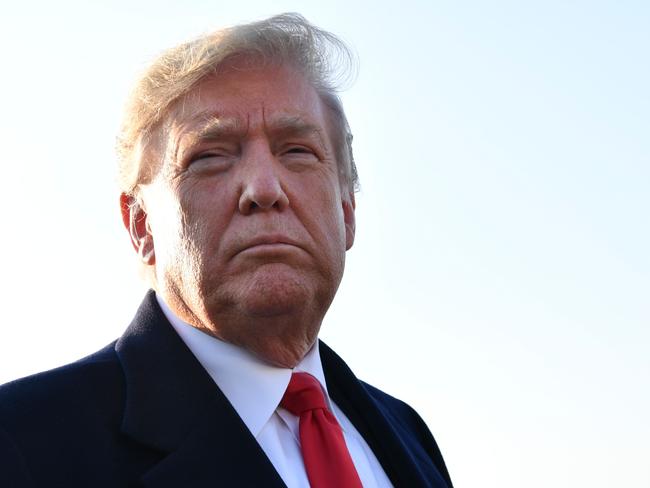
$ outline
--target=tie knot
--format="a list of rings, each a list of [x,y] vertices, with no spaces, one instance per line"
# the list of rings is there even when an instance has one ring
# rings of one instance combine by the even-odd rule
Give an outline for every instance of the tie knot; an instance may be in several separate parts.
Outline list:
[[[317,379],[307,373],[293,373],[289,384],[280,405],[295,415],[300,416],[303,412],[316,409],[327,409],[325,398],[322,391],[321,386]]]

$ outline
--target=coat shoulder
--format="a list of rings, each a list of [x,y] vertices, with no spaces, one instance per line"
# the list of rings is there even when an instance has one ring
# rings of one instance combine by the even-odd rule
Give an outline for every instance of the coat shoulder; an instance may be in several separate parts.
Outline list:
[[[99,384],[115,383],[119,387],[123,382],[123,376],[114,347],[114,342],[99,351],[75,362],[50,370],[15,380],[0,386],[0,424],[9,419],[11,424],[19,423],[24,418],[33,423],[36,415],[43,414],[48,418],[61,409],[71,409],[96,402],[105,402],[105,388],[97,388]]]
[[[405,402],[392,396],[377,388],[367,383],[360,381],[370,397],[373,399],[378,408],[389,422],[398,430],[402,438],[409,438],[414,441],[423,448],[429,458],[432,459],[438,470],[445,479],[449,487],[453,486],[445,463],[440,450],[434,437],[425,422],[415,410]]]
[[[409,405],[405,402],[392,396],[377,388],[363,381],[360,381],[372,399],[373,398],[382,412],[386,416],[396,424],[414,433],[420,434],[419,437],[426,433],[430,435],[428,428],[417,412]],[[429,438],[426,435],[422,437]]]
[[[71,364],[13,381],[0,387],[0,473],[0,486],[42,486],[43,480],[31,477],[36,473],[72,479],[73,475],[60,462],[62,456],[74,457],[81,462],[89,457],[92,450],[97,447],[93,441],[98,438],[108,439],[119,429],[124,399],[124,384],[123,375],[114,348],[113,343],[96,353]]]

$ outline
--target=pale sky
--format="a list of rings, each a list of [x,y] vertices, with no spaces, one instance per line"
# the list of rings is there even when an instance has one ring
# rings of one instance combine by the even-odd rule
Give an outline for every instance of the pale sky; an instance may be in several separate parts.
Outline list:
[[[5,5],[0,16],[1,104],[0,117],[3,221],[0,344],[0,383],[70,362],[101,348],[122,334],[147,288],[138,278],[132,248],[120,224],[113,147],[123,101],[134,75],[161,49],[218,27],[294,10],[343,38],[360,59],[358,79],[342,96],[355,137],[355,154],[363,188],[357,196],[357,236],[338,295],[320,336],[343,356],[359,377],[412,404],[426,420],[441,447],[456,487],[509,488],[650,487],[650,192],[650,3],[641,1],[402,1],[398,2],[304,1],[249,2],[183,1],[47,2],[43,0]]]

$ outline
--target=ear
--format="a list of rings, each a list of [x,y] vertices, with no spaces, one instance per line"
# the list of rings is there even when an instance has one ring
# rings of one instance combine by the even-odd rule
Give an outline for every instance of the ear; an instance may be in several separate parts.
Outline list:
[[[123,192],[120,196],[120,206],[123,224],[130,236],[132,244],[142,262],[147,265],[155,265],[155,260],[154,243],[153,238],[147,218],[147,214],[141,203],[134,197]]]
[[[355,200],[354,193],[350,192],[347,199],[343,198],[342,203],[346,236],[346,250],[349,250],[352,246],[354,242],[355,232],[356,228],[355,209],[356,205]]]

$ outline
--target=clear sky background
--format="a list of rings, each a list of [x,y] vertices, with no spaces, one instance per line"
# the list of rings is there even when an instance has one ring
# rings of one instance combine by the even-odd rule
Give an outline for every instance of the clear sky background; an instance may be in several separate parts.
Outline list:
[[[362,190],[357,196],[357,241],[348,255],[346,274],[321,336],[347,360],[358,376],[411,403],[423,416],[438,440],[457,488],[650,487],[650,3],[643,1],[336,1],[145,1],[42,1],[3,4],[0,14],[0,156],[2,183],[0,382],[70,362],[116,339],[127,325],[146,288],[138,277],[133,253],[119,218],[113,144],[126,91],[138,71],[161,49],[217,27],[292,10],[347,40],[361,60],[358,81],[342,95],[353,130]]]

